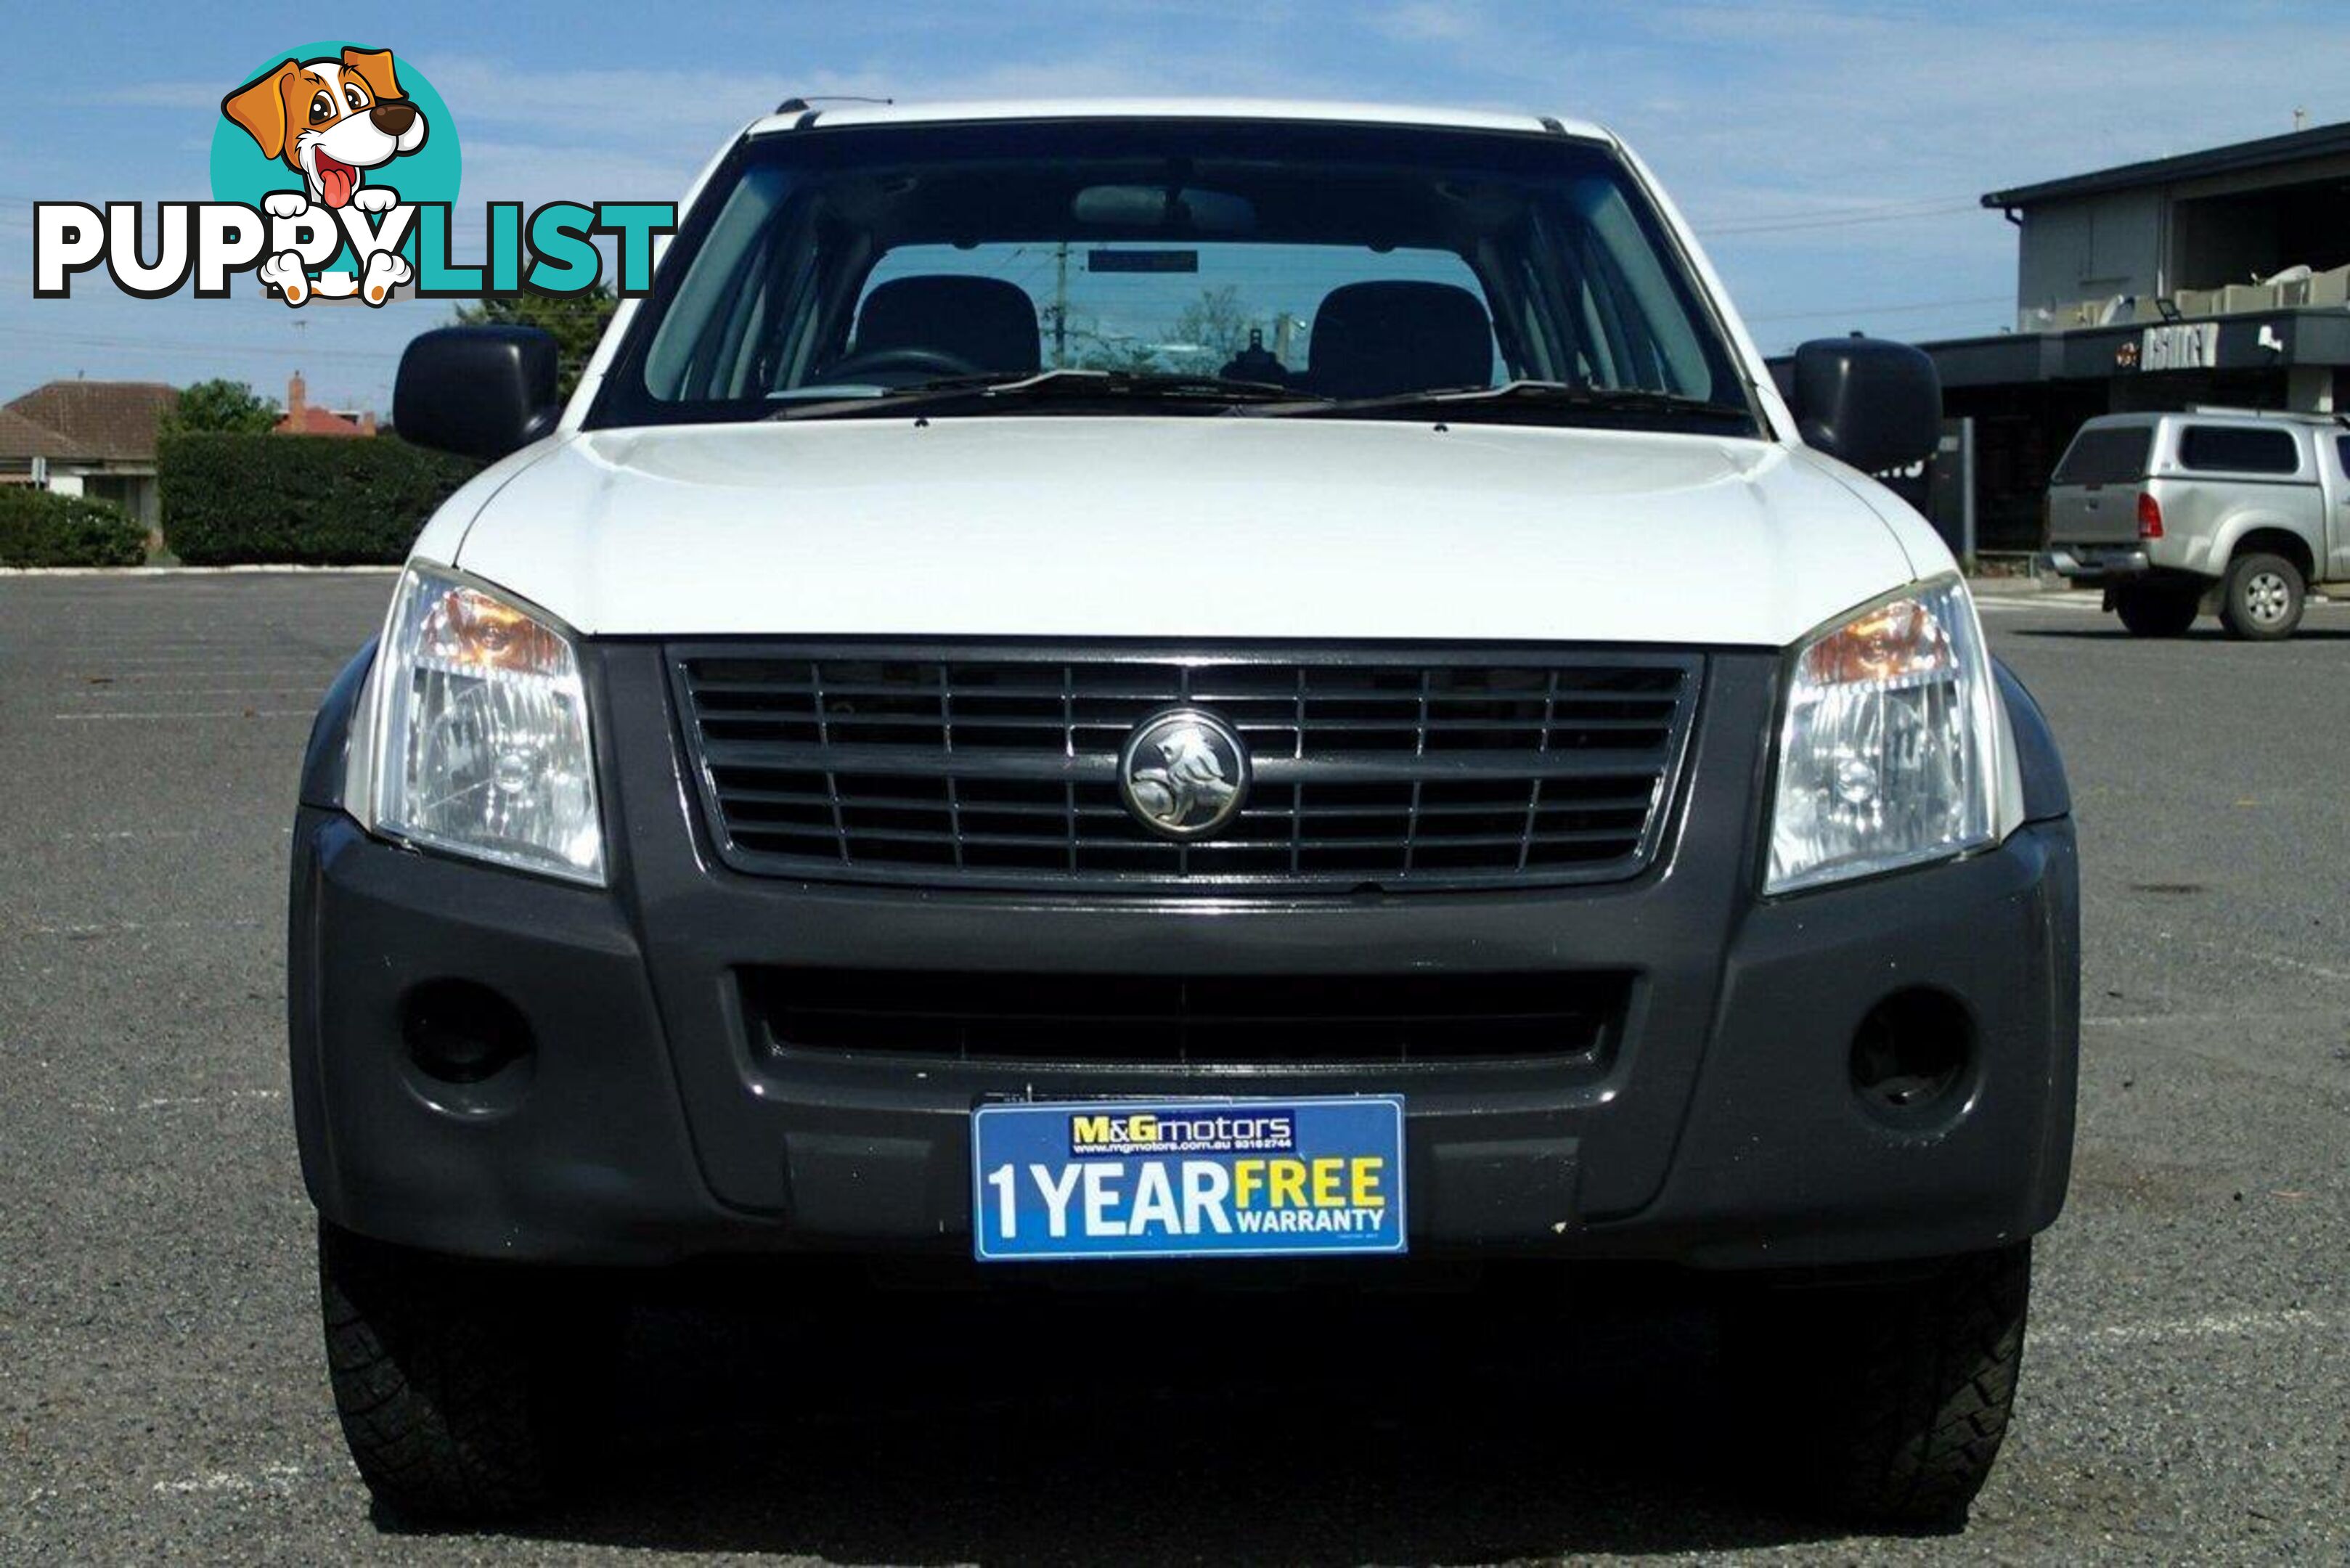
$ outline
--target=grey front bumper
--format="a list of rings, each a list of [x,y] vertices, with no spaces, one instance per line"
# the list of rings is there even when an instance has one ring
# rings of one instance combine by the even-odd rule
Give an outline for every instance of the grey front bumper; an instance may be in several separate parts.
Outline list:
[[[1584,967],[1637,973],[1637,1004],[1605,1071],[1567,1072],[1521,1060],[1253,1069],[1248,1094],[1403,1093],[1414,1251],[1661,1259],[1715,1268],[1858,1262],[1964,1252],[2033,1233],[2054,1220],[2069,1177],[2077,1043],[2077,867],[2061,771],[2030,698],[2003,683],[2026,763],[2028,823],[2002,846],[1963,860],[1772,901],[1755,896],[1762,785],[1754,745],[1773,705],[1775,659],[1717,655],[1668,861],[1629,884],[1472,896],[1367,896],[1222,904],[859,888],[737,876],[713,864],[681,789],[654,650],[617,647],[596,660],[616,819],[616,887],[580,889],[372,840],[331,802],[338,719],[323,714],[295,834],[289,929],[289,1008],[295,1110],[307,1184],[322,1214],[353,1231],[448,1253],[611,1264],[785,1251],[970,1251],[969,1113],[984,1099],[1233,1094],[1232,1078],[1165,1067],[763,1053],[747,1037],[735,978],[746,965],[796,964],[1085,973],[1512,973]],[[1892,992],[1933,990],[1963,1006],[1980,1047],[1963,1093],[1930,1126],[1888,1127],[1856,1102],[1847,1065],[1861,1019]],[[510,1001],[540,1042],[526,1078],[491,1096],[442,1094],[418,1079],[401,1033],[403,1001],[432,981],[473,981]]]

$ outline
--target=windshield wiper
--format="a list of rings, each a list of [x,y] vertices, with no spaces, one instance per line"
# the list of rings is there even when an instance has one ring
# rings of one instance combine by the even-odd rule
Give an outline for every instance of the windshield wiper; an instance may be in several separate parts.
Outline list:
[[[1473,410],[1478,407],[1519,406],[1590,416],[1629,416],[1752,424],[1753,414],[1748,407],[1646,389],[1605,387],[1521,379],[1499,385],[1437,389],[1343,400],[1273,382],[1183,373],[1059,369],[1024,375],[979,374],[934,379],[916,384],[784,407],[766,417],[775,420],[875,416],[955,402],[1074,401],[1140,400],[1222,404],[1257,417],[1345,417]]]
[[[1426,389],[1371,398],[1321,401],[1312,406],[1270,408],[1256,411],[1263,417],[1342,417],[1393,413],[1468,411],[1482,406],[1513,405],[1592,415],[1627,415],[1753,423],[1753,412],[1744,405],[1721,403],[1683,394],[1636,388],[1615,388],[1521,378],[1497,386]]]
[[[1271,382],[1193,374],[1058,369],[1021,376],[983,374],[936,379],[868,394],[785,407],[766,417],[775,420],[876,415],[956,401],[1082,400],[1097,398],[1243,404],[1302,401],[1322,404],[1328,400]]]

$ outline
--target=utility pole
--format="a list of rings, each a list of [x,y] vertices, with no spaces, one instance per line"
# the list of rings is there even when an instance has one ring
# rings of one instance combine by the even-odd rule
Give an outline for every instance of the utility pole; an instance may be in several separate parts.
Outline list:
[[[1066,368],[1068,302],[1068,275],[1069,244],[1065,239],[1056,245],[1056,275],[1054,310],[1054,365],[1055,369]]]

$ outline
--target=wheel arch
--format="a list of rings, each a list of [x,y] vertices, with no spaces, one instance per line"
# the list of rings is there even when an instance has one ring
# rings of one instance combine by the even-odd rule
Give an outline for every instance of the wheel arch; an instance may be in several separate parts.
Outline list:
[[[2305,585],[2316,579],[2317,551],[2306,532],[2283,519],[2272,515],[2253,514],[2232,524],[2223,542],[2226,549],[2217,561],[2222,571],[2236,559],[2250,552],[2275,553],[2293,564],[2302,574]]]
[[[2072,803],[2064,766],[2052,730],[2040,705],[2021,679],[2003,660],[1993,659],[1994,674],[2014,745],[2022,782],[2024,819],[2030,822],[2069,816]]]
[[[299,799],[302,804],[329,808],[342,807],[343,780],[349,734],[362,691],[375,660],[380,637],[371,637],[345,665],[323,699],[307,742],[300,774]]]

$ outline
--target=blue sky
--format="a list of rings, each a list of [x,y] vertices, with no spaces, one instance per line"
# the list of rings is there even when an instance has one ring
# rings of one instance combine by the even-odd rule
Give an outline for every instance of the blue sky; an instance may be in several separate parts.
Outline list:
[[[276,395],[298,365],[317,401],[385,408],[400,345],[447,317],[445,304],[288,308],[242,291],[233,300],[138,302],[86,278],[66,302],[31,298],[31,200],[203,199],[216,104],[258,58],[316,36],[364,36],[420,65],[452,104],[465,143],[465,207],[491,199],[672,198],[723,137],[791,92],[918,97],[1192,93],[1349,98],[1535,109],[1607,122],[1638,147],[1696,226],[1765,348],[1852,327],[1919,338],[2000,329],[2012,317],[2013,231],[1974,201],[1985,190],[2290,129],[2297,108],[2316,123],[2350,119],[2350,42],[2336,5],[2178,5],[1535,4],[1529,0],[1256,0],[773,4],[408,5],[360,13],[299,7],[84,4],[45,5],[41,26],[11,27],[0,84],[0,399],[60,375],[188,381],[224,373]]]

